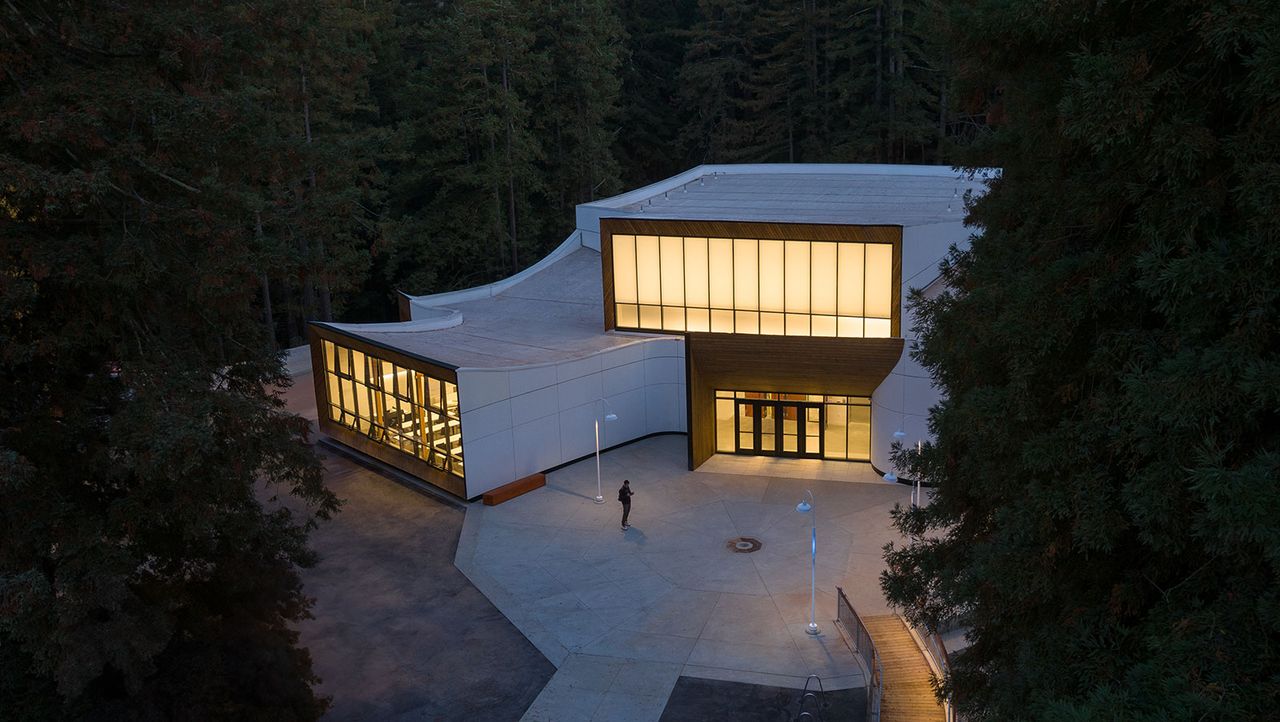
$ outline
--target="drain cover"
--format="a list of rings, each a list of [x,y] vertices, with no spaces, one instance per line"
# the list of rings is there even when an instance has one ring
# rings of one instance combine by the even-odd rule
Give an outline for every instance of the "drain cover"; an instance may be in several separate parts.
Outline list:
[[[728,541],[726,545],[728,549],[736,553],[751,553],[757,551],[763,547],[762,543],[757,539],[749,537],[738,537]]]

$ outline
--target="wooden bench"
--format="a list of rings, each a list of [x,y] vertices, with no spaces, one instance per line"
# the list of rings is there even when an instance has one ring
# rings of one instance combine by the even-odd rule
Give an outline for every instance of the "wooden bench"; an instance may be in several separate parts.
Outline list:
[[[483,494],[483,504],[491,506],[499,504],[544,486],[547,480],[544,473],[535,473],[489,491]]]

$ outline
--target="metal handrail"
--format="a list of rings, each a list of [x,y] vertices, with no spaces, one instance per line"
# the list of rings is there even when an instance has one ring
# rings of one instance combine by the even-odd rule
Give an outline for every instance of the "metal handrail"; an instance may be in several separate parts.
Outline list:
[[[796,718],[797,722],[806,718],[822,721],[822,710],[825,705],[825,690],[820,676],[811,673],[806,679],[799,705],[800,712]],[[817,711],[816,716],[805,709],[807,702],[812,699]],[[809,685],[813,681],[817,681],[817,691],[811,690]]]
[[[932,661],[943,677],[950,673],[950,658],[941,634],[917,627],[904,620],[917,638],[922,642],[924,654]],[[942,704],[947,722],[959,722],[960,719],[950,698],[942,700]]]
[[[883,669],[879,655],[869,632],[842,589],[837,586],[837,621],[848,634],[847,640],[851,637],[853,651],[863,658],[870,676],[867,686],[867,722],[879,722],[883,687]]]

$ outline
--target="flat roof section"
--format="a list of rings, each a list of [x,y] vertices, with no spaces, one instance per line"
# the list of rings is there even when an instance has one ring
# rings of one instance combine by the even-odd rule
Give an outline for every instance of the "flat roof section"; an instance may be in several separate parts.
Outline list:
[[[748,165],[744,166],[702,166],[689,173],[638,190],[587,205],[615,210],[637,218],[761,221],[914,226],[963,221],[965,191],[980,195],[987,189],[982,176],[969,179],[968,174],[947,167],[921,166],[812,164],[799,166]]]
[[[571,360],[638,341],[647,334],[605,334],[599,252],[582,246],[545,269],[491,297],[445,305],[462,313],[462,323],[454,327],[424,331],[415,322],[371,324],[328,324],[341,332],[461,368],[503,368]]]

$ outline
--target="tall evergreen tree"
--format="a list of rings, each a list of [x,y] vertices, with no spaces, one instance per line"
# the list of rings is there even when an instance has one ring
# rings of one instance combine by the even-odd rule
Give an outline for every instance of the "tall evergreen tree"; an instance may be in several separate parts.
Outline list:
[[[0,11],[0,64],[5,70],[0,105],[0,413],[0,701],[3,717],[19,719],[316,719],[326,705],[313,694],[311,662],[290,625],[309,615],[296,568],[314,561],[305,543],[308,526],[338,508],[305,441],[308,423],[288,413],[270,387],[288,382],[261,321],[262,262],[281,253],[261,225],[263,174],[252,170],[256,158],[273,158],[279,177],[306,178],[308,163],[293,163],[258,142],[255,108],[261,88],[279,77],[259,74],[258,50],[302,5],[280,0],[251,6],[148,2],[123,5],[9,2]],[[283,509],[264,510],[254,492],[261,484],[300,496],[312,509],[302,518]]]
[[[978,230],[969,250],[953,253],[944,273],[951,290],[935,300],[914,299],[925,326],[919,357],[947,394],[930,418],[937,442],[901,458],[911,473],[938,485],[931,506],[896,515],[898,528],[915,540],[887,550],[886,592],[913,620],[931,626],[953,618],[968,626],[972,645],[956,656],[944,690],[970,719],[1272,719],[1280,702],[1280,489],[1280,215],[1280,117],[1274,112],[1280,97],[1280,7],[1276,2],[1172,2],[1163,3],[1063,4],[988,2],[959,6],[955,18],[965,97],[986,100],[993,128],[966,152],[969,164],[1002,166],[1002,175],[969,211]]]
[[[406,83],[381,86],[380,101],[401,137],[403,152],[386,167],[395,187],[387,218],[391,249],[387,272],[393,285],[413,294],[441,291],[495,280],[536,262],[572,229],[572,206],[617,188],[618,166],[612,155],[612,127],[616,121],[621,30],[615,6],[604,0],[566,0],[543,7],[507,0],[459,0],[427,7],[403,4],[398,14],[406,36],[403,49],[411,55],[401,64]]]
[[[684,107],[679,102],[679,84],[673,83],[683,63],[689,38],[688,29],[694,25],[697,9],[696,0],[622,0],[618,3],[624,28],[626,53],[620,70],[621,80],[620,118],[614,147],[626,185],[635,188],[684,171],[690,165],[679,136],[686,121]]]

